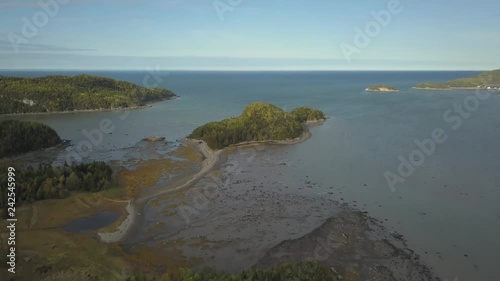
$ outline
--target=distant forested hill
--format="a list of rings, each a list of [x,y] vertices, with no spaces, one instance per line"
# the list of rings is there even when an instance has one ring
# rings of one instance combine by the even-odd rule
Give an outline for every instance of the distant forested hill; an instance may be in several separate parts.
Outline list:
[[[439,83],[423,83],[416,86],[415,88],[422,89],[442,89],[465,88],[478,88],[485,89],[489,87],[492,88],[496,88],[500,87],[500,68],[499,70],[487,71],[479,74],[472,77],[466,78],[462,78],[445,82]]]
[[[104,109],[127,108],[141,106],[148,102],[152,102],[177,97],[174,93],[168,90],[159,88],[147,88],[124,81],[120,81],[108,78],[86,75],[79,75],[75,76],[49,76],[37,78],[30,78],[8,77],[0,76],[0,114],[19,113],[31,113],[54,112],[81,110],[93,110]]]
[[[54,129],[44,124],[30,121],[6,120],[0,122],[0,158],[17,154],[24,153],[54,146],[63,142],[62,141]]]

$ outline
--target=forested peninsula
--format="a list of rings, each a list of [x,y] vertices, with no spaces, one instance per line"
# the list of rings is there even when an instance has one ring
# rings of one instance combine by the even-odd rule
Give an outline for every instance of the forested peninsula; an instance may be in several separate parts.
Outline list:
[[[14,169],[10,162],[0,162],[0,169],[6,173],[0,174],[0,184],[6,188],[0,189],[0,210],[3,209],[0,215],[6,216],[7,192],[15,192],[16,203],[58,198],[63,198],[74,191],[96,192],[106,188],[111,184],[112,170],[110,166],[103,162],[84,163],[70,166],[66,164],[60,167],[54,167],[49,164],[39,164],[37,168],[29,164],[24,168],[18,167]],[[4,120],[0,122],[0,158],[42,149],[54,146],[62,143],[61,139],[54,129],[44,124],[32,121]],[[14,178],[15,182],[8,178]],[[14,182],[12,185],[7,183]]]
[[[88,75],[78,75],[74,76],[51,76],[32,78],[8,77],[0,76],[0,114],[46,113],[88,110],[110,110],[124,108],[136,108],[152,102],[175,98],[175,94],[169,90],[161,88],[147,88],[131,83],[108,78]]]
[[[430,82],[419,84],[415,86],[416,89],[439,90],[464,89],[500,89],[500,69],[497,70],[487,71],[479,74],[472,77],[466,78],[462,78],[445,82],[439,83]]]
[[[42,149],[61,144],[62,140],[53,128],[41,123],[29,121],[9,120],[0,121],[0,158]]]
[[[213,149],[221,149],[231,145],[250,141],[287,140],[300,137],[304,131],[303,123],[325,120],[326,116],[323,112],[309,107],[300,107],[288,112],[285,111],[271,104],[260,102],[256,102],[248,105],[240,116],[231,118],[216,122],[212,122],[197,128],[187,138],[194,139],[203,140]]]

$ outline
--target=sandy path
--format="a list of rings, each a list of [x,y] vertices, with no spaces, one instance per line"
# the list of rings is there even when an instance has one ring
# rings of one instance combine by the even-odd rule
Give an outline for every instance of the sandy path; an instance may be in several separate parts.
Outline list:
[[[109,243],[119,242],[127,233],[136,220],[137,213],[135,208],[132,202],[129,202],[128,206],[127,204],[126,210],[128,214],[125,220],[118,227],[117,231],[109,233],[97,233],[100,238],[102,242]]]
[[[191,140],[185,139],[184,142],[190,145],[194,145],[206,159],[202,163],[202,167],[200,171],[193,175],[188,177],[176,186],[174,187],[163,189],[158,189],[149,192],[147,191],[143,192],[140,196],[135,199],[130,200],[126,208],[128,214],[125,220],[118,227],[117,231],[108,233],[97,233],[103,243],[112,243],[122,241],[132,228],[137,220],[137,216],[140,211],[147,202],[156,197],[185,188],[195,183],[205,175],[212,170],[219,161],[220,155],[224,150],[213,151],[204,141]]]

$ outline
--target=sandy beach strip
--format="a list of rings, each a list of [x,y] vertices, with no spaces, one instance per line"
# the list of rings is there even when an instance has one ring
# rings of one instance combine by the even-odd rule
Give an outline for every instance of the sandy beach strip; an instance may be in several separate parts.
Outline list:
[[[120,224],[115,232],[103,233],[98,233],[98,235],[101,241],[105,243],[113,243],[121,241],[125,236],[130,228],[134,223],[135,222],[137,213],[135,208],[132,202],[130,200],[129,202],[126,208],[125,208],[128,214],[124,221]]]

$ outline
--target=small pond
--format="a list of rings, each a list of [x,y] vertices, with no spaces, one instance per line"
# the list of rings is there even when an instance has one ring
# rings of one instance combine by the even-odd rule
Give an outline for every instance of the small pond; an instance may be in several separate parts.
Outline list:
[[[107,211],[103,211],[95,215],[90,216],[79,219],[72,222],[62,227],[63,230],[73,233],[88,233],[95,230],[102,228],[111,224],[119,218],[120,214],[116,212]]]

